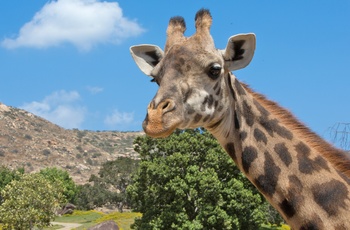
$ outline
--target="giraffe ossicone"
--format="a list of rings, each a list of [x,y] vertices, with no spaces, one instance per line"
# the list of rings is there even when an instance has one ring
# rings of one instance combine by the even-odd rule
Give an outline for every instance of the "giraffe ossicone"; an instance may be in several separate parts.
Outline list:
[[[203,127],[212,133],[246,176],[294,229],[350,229],[350,158],[346,153],[333,147],[301,123],[288,111],[263,96],[253,91],[234,76],[231,71],[246,67],[250,62],[254,54],[256,40],[254,34],[239,34],[230,38],[224,50],[216,49],[210,33],[212,18],[208,10],[203,9],[197,12],[195,19],[196,33],[189,37],[185,37],[186,24],[182,17],[171,18],[166,32],[167,38],[164,52],[160,47],[152,45],[139,45],[130,48],[131,54],[139,68],[159,85],[157,93],[148,106],[148,112],[143,124],[144,132],[153,137],[167,137],[177,128],[182,129]]]

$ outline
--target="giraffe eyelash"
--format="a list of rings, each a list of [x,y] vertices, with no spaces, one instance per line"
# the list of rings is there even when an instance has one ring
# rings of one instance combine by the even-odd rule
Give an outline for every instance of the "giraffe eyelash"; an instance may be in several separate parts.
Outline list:
[[[150,81],[150,82],[155,83],[158,85],[159,85],[158,81],[154,78],[153,77]]]

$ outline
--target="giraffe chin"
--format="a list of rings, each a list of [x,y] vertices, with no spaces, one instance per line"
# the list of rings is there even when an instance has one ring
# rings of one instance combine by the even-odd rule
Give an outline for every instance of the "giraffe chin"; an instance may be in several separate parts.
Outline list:
[[[164,138],[170,136],[170,134],[171,134],[175,131],[176,127],[173,128],[160,130],[157,129],[147,128],[148,127],[144,128],[143,129],[148,136],[155,138]]]
[[[165,126],[163,122],[157,122],[147,119],[143,122],[143,128],[144,130],[147,135],[153,138],[163,138],[167,137],[172,134],[179,125],[178,121],[170,125]]]

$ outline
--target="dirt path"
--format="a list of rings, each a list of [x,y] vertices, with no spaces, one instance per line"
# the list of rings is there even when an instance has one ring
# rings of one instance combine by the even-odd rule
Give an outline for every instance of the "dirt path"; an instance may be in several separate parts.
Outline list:
[[[65,226],[61,228],[58,229],[61,230],[70,230],[78,227],[82,225],[80,224],[75,223],[71,223],[55,222],[51,222],[52,225],[56,225]]]

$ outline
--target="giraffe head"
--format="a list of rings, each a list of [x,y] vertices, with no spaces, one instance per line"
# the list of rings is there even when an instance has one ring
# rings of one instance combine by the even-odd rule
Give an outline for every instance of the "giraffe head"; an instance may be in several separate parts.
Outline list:
[[[231,102],[227,80],[228,76],[231,71],[243,68],[250,63],[253,56],[255,48],[255,34],[241,34],[230,37],[225,50],[216,49],[212,38],[210,34],[210,29],[212,22],[212,18],[209,11],[203,9],[197,12],[195,19],[196,33],[190,37],[185,37],[184,33],[186,29],[185,20],[181,17],[174,17],[170,19],[167,31],[167,39],[164,51],[157,46],[151,45],[140,45],[131,47],[130,49],[132,56],[139,67],[145,74],[153,78],[152,81],[156,82],[159,86],[158,92],[148,106],[148,113],[143,123],[143,127],[147,135],[154,137],[165,137],[169,135],[177,128],[181,129],[203,127],[210,127],[223,117],[227,109]]]

